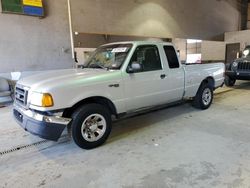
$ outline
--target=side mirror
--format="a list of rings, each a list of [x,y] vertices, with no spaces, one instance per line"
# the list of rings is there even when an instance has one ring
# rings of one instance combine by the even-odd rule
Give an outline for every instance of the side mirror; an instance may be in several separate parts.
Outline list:
[[[136,62],[132,62],[132,64],[128,67],[127,72],[128,73],[134,73],[142,71],[142,67],[141,64],[140,64]]]

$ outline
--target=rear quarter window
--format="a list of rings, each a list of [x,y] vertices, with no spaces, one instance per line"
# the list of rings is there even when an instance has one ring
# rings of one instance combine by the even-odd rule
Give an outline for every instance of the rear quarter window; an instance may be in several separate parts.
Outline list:
[[[164,46],[164,49],[166,57],[168,61],[169,67],[171,69],[179,68],[180,66],[177,56],[176,52],[173,46]]]

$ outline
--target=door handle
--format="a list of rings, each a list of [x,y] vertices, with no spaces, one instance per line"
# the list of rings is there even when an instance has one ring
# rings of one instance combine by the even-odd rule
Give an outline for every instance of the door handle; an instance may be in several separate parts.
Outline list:
[[[166,78],[166,74],[162,74],[160,77],[161,79],[165,79]]]
[[[112,84],[110,85],[109,86],[109,87],[113,87],[117,88],[121,85],[117,84]]]

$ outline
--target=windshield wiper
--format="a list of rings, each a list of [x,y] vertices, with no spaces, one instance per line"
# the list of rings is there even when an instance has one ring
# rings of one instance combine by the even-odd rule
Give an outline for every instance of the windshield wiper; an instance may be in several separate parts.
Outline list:
[[[83,69],[87,67],[83,65],[78,65],[78,69],[79,68]]]
[[[100,68],[108,71],[110,69],[108,67],[104,67],[104,66],[98,63],[93,63],[95,64],[92,64],[88,67],[91,68]]]

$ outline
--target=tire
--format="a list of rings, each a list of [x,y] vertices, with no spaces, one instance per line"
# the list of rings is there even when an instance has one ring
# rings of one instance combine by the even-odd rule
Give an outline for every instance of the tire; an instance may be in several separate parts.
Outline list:
[[[225,79],[225,85],[229,87],[231,87],[235,85],[236,79],[234,79],[228,76],[226,76]]]
[[[213,101],[213,87],[211,85],[207,84],[202,84],[199,89],[197,93],[193,102],[194,106],[197,108],[204,110],[208,109],[211,105]]]
[[[110,134],[112,128],[112,124],[111,115],[108,109],[103,106],[99,104],[93,104],[86,104],[79,108],[73,113],[71,127],[72,125],[72,136],[74,141],[80,148],[85,149],[92,149],[97,147],[103,144],[107,139]]]

